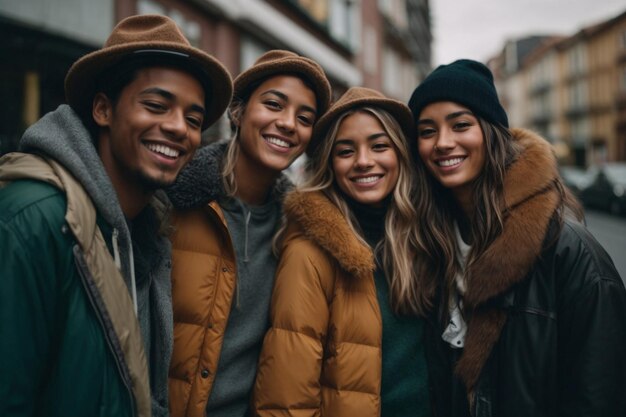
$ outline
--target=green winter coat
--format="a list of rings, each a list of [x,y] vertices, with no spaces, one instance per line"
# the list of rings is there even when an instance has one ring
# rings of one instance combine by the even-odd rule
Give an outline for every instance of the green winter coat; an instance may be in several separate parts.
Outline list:
[[[150,392],[147,367],[141,335],[127,288],[107,248],[103,234],[110,238],[111,228],[102,221],[96,222],[96,212],[87,194],[71,175],[58,164],[31,155],[13,154],[4,158],[0,168],[0,181],[8,181],[0,192],[0,416],[150,416]]]

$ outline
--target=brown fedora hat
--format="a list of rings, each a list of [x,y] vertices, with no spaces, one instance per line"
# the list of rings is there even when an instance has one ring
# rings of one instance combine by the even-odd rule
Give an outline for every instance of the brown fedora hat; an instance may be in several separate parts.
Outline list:
[[[301,56],[293,52],[284,50],[270,50],[259,57],[252,67],[243,72],[234,79],[234,98],[239,99],[245,99],[250,92],[249,89],[256,82],[275,75],[290,74],[296,74],[301,76],[314,86],[318,107],[317,111],[318,115],[322,115],[329,107],[331,98],[331,87],[324,71],[320,65],[312,59]]]
[[[387,97],[378,91],[363,87],[352,87],[343,94],[317,122],[314,128],[311,141],[307,149],[307,153],[309,156],[313,155],[319,145],[324,139],[333,123],[340,115],[349,110],[359,107],[371,107],[383,109],[392,115],[396,120],[404,133],[411,152],[415,151],[416,143],[414,123],[411,111],[404,103]]]
[[[171,18],[159,15],[141,15],[129,17],[119,22],[112,31],[103,48],[82,57],[72,65],[65,79],[65,91],[67,103],[79,114],[90,113],[99,78],[105,74],[107,70],[131,57],[135,58],[148,57],[153,58],[157,64],[162,57],[162,63],[175,62],[183,69],[188,68],[190,72],[196,76],[206,89],[206,112],[203,124],[203,129],[211,125],[224,113],[230,102],[232,95],[232,79],[229,73],[220,62],[210,55],[191,45]]]

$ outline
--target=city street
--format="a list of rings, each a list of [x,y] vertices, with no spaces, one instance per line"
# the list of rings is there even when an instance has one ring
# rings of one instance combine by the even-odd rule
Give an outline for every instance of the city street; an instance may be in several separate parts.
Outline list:
[[[594,236],[607,251],[613,260],[622,278],[626,282],[626,217],[613,216],[603,212],[586,209],[585,211],[587,222],[587,226]]]

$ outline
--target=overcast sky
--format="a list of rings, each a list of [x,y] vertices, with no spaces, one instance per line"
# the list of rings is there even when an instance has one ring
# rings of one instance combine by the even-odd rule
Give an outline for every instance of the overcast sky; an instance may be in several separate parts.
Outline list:
[[[616,16],[626,10],[626,2],[622,0],[430,0],[434,42],[433,66],[448,63],[459,58],[471,58],[484,62],[499,52],[507,39],[514,39],[533,34],[555,34],[570,35],[582,28]]]

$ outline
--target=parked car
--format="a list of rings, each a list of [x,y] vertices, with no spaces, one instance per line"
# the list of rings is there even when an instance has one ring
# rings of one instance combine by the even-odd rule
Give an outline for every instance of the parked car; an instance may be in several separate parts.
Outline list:
[[[593,177],[593,170],[586,170],[583,168],[575,166],[561,166],[559,169],[562,178],[564,182],[568,187],[576,196],[580,196],[581,191],[589,186]]]
[[[592,166],[589,170],[592,178],[588,186],[581,190],[579,196],[585,206],[607,210],[614,214],[626,214],[626,163],[622,162],[616,162],[614,163],[607,163],[601,166]]]

